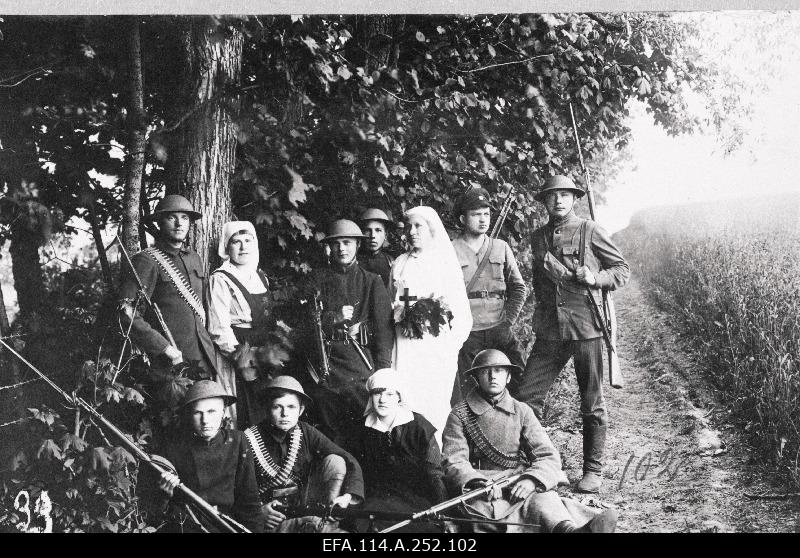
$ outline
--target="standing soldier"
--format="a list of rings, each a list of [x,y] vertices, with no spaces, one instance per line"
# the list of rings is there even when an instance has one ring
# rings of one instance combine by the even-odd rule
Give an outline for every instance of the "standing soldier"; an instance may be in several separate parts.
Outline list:
[[[369,208],[360,215],[359,220],[365,239],[362,257],[359,261],[360,266],[367,271],[380,275],[388,292],[392,264],[395,259],[384,251],[384,247],[389,228],[393,224],[384,211],[374,208]]]
[[[375,369],[390,367],[394,337],[389,296],[379,276],[360,268],[356,257],[360,242],[364,237],[355,222],[343,219],[332,222],[324,241],[331,250],[331,266],[313,273],[314,288],[319,292],[322,306],[321,320],[323,333],[328,345],[330,374],[326,381],[309,387],[310,395],[315,401],[321,430],[339,445],[345,445],[360,429],[363,412],[369,397],[365,382]]]
[[[613,290],[624,285],[631,274],[628,265],[606,231],[592,221],[577,217],[572,206],[585,192],[575,186],[572,180],[563,175],[549,177],[535,199],[543,203],[549,215],[549,222],[532,233],[533,269],[533,286],[536,299],[533,326],[536,337],[518,393],[519,399],[529,404],[540,419],[546,394],[569,358],[573,356],[580,395],[583,427],[583,477],[575,489],[580,492],[597,493],[600,489],[607,424],[606,409],[602,389],[603,367],[603,327],[602,290]],[[594,309],[590,300],[590,291],[596,304]]]
[[[137,279],[126,266],[120,288],[121,312],[125,322],[133,321],[130,332],[131,340],[148,354],[155,370],[187,362],[199,370],[195,379],[215,378],[229,394],[235,394],[232,377],[220,369],[216,351],[206,326],[206,312],[203,302],[207,287],[207,277],[198,254],[184,245],[192,222],[201,217],[188,200],[181,195],[168,195],[158,203],[152,217],[159,227],[155,245],[140,252],[130,259],[146,294],[159,307],[169,333],[163,330],[152,308],[147,308],[143,316],[134,303],[139,299]],[[168,340],[169,334],[174,338],[174,345]]]
[[[474,358],[480,351],[491,348],[503,351],[516,366],[525,366],[520,345],[510,330],[521,310],[527,294],[527,289],[512,251],[506,242],[498,238],[489,238],[486,234],[490,224],[490,206],[488,193],[483,188],[474,188],[463,195],[457,206],[459,220],[463,227],[463,233],[452,241],[461,266],[468,293],[473,320],[471,333],[459,352],[458,361],[458,372],[450,405],[457,403],[469,390],[474,383],[471,377],[463,372],[471,366]]]

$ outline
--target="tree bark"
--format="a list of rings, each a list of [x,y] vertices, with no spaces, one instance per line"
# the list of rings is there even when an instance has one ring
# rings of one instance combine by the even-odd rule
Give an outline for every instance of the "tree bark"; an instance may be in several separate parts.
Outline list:
[[[396,63],[398,57],[396,36],[405,29],[405,15],[360,15],[355,17],[355,48],[350,55],[352,60],[359,66],[363,66],[368,73],[385,66],[390,66]]]
[[[129,110],[128,121],[129,135],[127,169],[125,183],[122,228],[122,242],[129,253],[136,253],[140,248],[140,203],[145,160],[147,119],[144,108],[144,92],[141,53],[140,24],[137,15],[123,19],[128,25]]]
[[[171,135],[166,169],[169,179],[167,185],[168,193],[178,193],[186,196],[201,215],[190,238],[190,244],[199,254],[206,269],[217,263],[216,241],[224,223],[232,216],[230,180],[235,168],[235,153],[237,142],[234,108],[237,98],[235,88],[239,85],[242,59],[243,35],[240,30],[229,27],[210,17],[194,17],[182,21],[182,41],[183,52],[182,89],[176,99],[175,121],[180,123]]]

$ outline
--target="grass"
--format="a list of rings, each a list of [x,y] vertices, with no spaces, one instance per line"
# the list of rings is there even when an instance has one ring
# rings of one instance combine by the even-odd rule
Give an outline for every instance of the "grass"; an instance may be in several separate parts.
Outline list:
[[[800,486],[800,232],[797,207],[800,201],[781,198],[770,203],[762,201],[691,206],[644,212],[635,217],[631,226],[620,234],[618,239],[634,270],[662,306],[680,321],[708,366],[713,382],[725,395],[736,417],[741,420],[759,454],[787,474],[795,486]]]

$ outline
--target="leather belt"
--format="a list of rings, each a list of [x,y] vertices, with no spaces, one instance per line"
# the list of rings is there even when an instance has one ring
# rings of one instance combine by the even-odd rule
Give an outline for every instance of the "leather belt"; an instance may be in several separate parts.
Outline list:
[[[468,298],[471,299],[498,298],[501,299],[505,299],[505,291],[493,291],[484,290],[480,291],[474,291],[468,293]]]
[[[338,328],[333,330],[330,340],[335,341],[339,341],[348,342],[351,340],[348,336],[347,331]]]

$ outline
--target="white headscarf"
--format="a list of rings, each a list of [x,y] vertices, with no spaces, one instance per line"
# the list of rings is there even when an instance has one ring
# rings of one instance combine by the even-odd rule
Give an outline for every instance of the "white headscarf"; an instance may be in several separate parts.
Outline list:
[[[405,379],[404,374],[391,368],[384,368],[378,370],[369,377],[366,383],[367,392],[378,389],[395,391],[399,398],[399,405],[393,423],[387,428],[380,420],[374,409],[372,401],[372,395],[369,396],[364,414],[366,416],[365,426],[384,432],[394,427],[414,421],[413,413],[410,408],[408,400],[408,391],[405,386]]]
[[[254,293],[263,292],[264,288],[262,283],[257,273],[259,261],[259,255],[258,238],[253,224],[248,221],[232,221],[224,224],[219,241],[218,250],[218,254],[224,261],[220,268],[226,271],[233,273],[242,283],[247,289]],[[244,231],[253,236],[253,245],[255,252],[254,257],[245,265],[236,265],[231,262],[228,253],[228,246],[230,239],[238,233]]]

